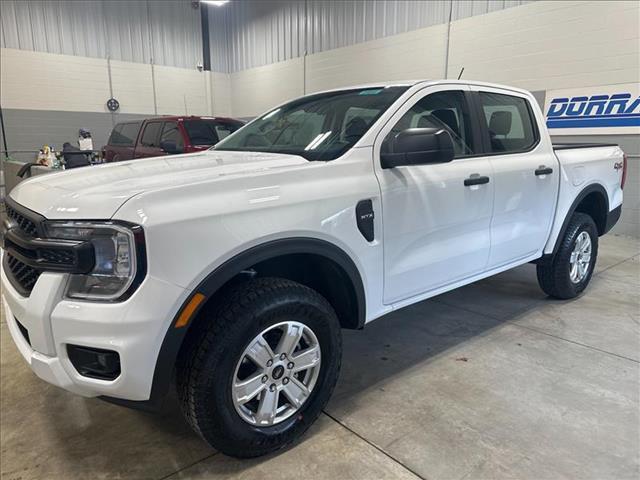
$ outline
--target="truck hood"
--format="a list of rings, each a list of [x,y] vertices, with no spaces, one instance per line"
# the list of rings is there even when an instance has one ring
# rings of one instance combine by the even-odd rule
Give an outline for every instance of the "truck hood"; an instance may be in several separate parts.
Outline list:
[[[17,185],[10,193],[10,197],[20,204],[50,219],[108,219],[131,197],[144,192],[203,182],[225,176],[233,177],[254,175],[268,170],[285,169],[310,163],[300,156],[270,153],[216,151],[210,150],[191,154],[133,160],[91,167],[80,168],[57,173],[36,176]]]

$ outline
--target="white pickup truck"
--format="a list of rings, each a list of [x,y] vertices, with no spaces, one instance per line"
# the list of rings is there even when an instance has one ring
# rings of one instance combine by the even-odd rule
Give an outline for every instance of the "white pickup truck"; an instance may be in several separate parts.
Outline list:
[[[2,284],[6,320],[16,346],[37,376],[74,393],[143,408],[157,408],[174,382],[188,423],[211,445],[230,455],[248,457],[264,454],[290,443],[313,423],[332,394],[341,363],[341,328],[358,329],[389,312],[528,262],[536,262],[540,287],[551,297],[566,299],[579,295],[588,285],[596,262],[598,237],[609,231],[620,215],[626,166],[625,154],[615,145],[552,145],[540,110],[530,92],[504,86],[447,80],[388,83],[341,89],[306,96],[272,109],[206,152],[125,162],[36,177],[17,186],[6,200]]]

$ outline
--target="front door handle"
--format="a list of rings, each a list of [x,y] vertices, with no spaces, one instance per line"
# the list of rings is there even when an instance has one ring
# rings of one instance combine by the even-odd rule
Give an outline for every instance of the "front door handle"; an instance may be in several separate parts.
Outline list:
[[[553,171],[554,170],[550,167],[547,167],[543,165],[542,165],[537,169],[535,171],[535,175],[538,176],[551,174]]]
[[[478,174],[474,174],[468,178],[464,180],[464,184],[465,186],[469,186],[480,185],[489,183],[490,179],[489,177],[485,176],[479,176]]]

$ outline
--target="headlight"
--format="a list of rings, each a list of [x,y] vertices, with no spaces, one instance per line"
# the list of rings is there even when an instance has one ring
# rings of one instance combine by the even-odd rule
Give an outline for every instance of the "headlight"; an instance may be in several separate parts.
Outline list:
[[[128,225],[112,222],[97,223],[91,222],[63,222],[49,221],[45,223],[46,238],[88,241],[94,246],[95,262],[92,270],[86,274],[71,274],[66,293],[66,297],[78,299],[111,301],[120,300],[135,288],[145,275],[144,240],[142,228],[136,225]]]

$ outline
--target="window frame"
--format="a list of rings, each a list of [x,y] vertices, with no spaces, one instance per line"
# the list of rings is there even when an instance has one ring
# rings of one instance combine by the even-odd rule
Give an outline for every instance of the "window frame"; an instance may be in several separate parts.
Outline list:
[[[511,155],[517,155],[530,152],[534,150],[540,145],[541,139],[538,122],[533,110],[530,100],[526,97],[515,92],[500,91],[495,89],[484,89],[480,88],[470,92],[475,104],[476,120],[478,123],[478,129],[481,133],[481,143],[483,152],[483,156],[489,157]],[[490,134],[482,103],[480,93],[500,95],[517,98],[524,100],[532,127],[535,141],[528,149],[508,152],[493,152],[491,146]]]

